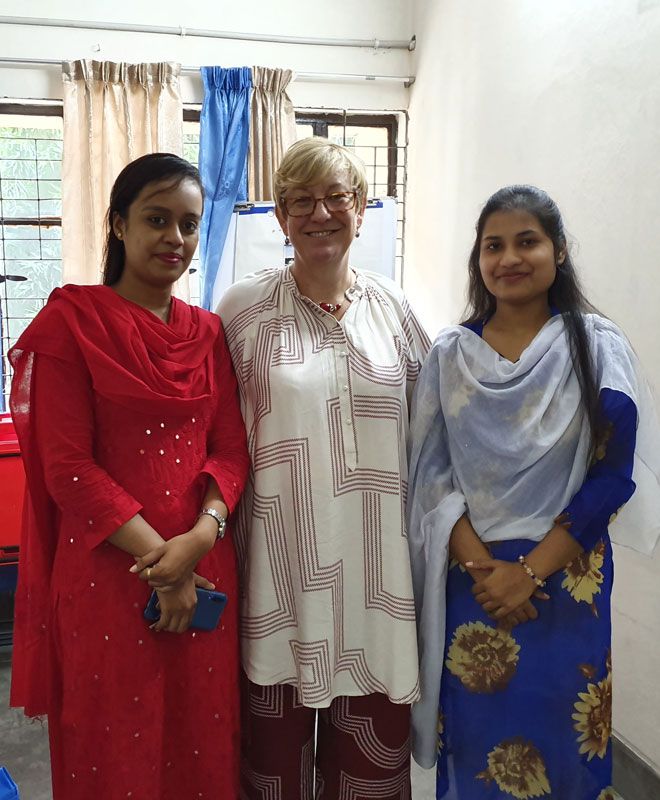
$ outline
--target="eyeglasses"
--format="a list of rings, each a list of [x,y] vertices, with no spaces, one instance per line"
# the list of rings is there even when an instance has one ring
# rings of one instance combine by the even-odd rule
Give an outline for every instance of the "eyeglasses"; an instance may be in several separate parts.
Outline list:
[[[351,192],[337,192],[321,198],[315,198],[311,196],[303,196],[291,198],[282,198],[282,205],[287,214],[292,217],[300,217],[313,214],[318,203],[321,202],[328,213],[347,211],[353,208],[356,202],[357,192],[353,191]]]

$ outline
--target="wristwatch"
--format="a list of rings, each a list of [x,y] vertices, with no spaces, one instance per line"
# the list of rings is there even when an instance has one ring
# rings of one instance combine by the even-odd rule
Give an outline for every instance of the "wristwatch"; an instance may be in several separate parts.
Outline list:
[[[221,515],[218,511],[213,508],[209,507],[207,508],[203,508],[200,512],[197,519],[204,515],[209,515],[215,520],[218,526],[217,539],[221,539],[225,536],[226,522],[226,518]]]

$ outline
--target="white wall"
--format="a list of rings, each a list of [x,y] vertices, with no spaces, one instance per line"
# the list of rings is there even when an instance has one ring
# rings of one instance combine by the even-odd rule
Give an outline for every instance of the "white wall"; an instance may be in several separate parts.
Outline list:
[[[0,16],[21,16],[178,27],[294,36],[367,39],[408,39],[412,34],[408,4],[400,0],[336,0],[329,4],[308,3],[303,0],[252,0],[248,3],[223,0],[200,0],[187,4],[177,0],[116,0],[113,4],[96,0],[72,0],[66,3],[55,0],[31,0],[18,5],[15,0],[0,0]],[[133,61],[177,61],[185,66],[213,65],[286,67],[303,72],[409,75],[411,57],[407,50],[383,50],[274,44],[180,36],[0,25],[0,55],[5,57],[67,60],[81,58]],[[357,83],[293,83],[290,92],[294,105],[380,109],[406,109],[409,91],[401,84],[364,81]],[[62,98],[60,71],[56,69],[9,69],[0,65],[0,97]],[[202,84],[197,76],[182,80],[183,102],[202,102]]]
[[[405,288],[431,331],[458,319],[463,306],[466,263],[480,207],[491,193],[507,183],[524,182],[542,186],[557,200],[579,245],[577,259],[589,297],[628,332],[656,389],[660,388],[660,348],[657,344],[660,297],[660,241],[657,235],[660,204],[660,0],[555,0],[551,3],[529,0],[415,0],[413,24],[419,42],[414,58],[417,80],[411,91],[407,242]],[[660,552],[653,561],[617,549],[614,613],[615,729],[660,768]]]

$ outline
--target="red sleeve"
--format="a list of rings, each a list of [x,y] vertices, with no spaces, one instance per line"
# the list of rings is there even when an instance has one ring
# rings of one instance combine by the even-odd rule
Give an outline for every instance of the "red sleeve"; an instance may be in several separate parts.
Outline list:
[[[123,489],[93,459],[94,427],[93,396],[90,377],[82,363],[65,361],[41,353],[35,360],[33,407],[37,443],[43,467],[45,484],[50,495],[61,511],[78,520],[87,534],[87,543],[90,549],[98,545],[141,510],[141,504]]]
[[[230,513],[234,510],[245,486],[249,467],[249,457],[244,423],[241,413],[236,379],[224,333],[221,327],[215,350],[215,383],[218,394],[216,413],[208,438],[208,457],[202,471],[214,477]]]

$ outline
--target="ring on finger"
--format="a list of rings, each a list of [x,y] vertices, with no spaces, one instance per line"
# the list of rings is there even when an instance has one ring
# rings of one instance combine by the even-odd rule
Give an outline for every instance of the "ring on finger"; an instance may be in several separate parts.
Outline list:
[[[147,580],[150,580],[152,569],[152,567],[150,566],[146,568],[146,576]]]

